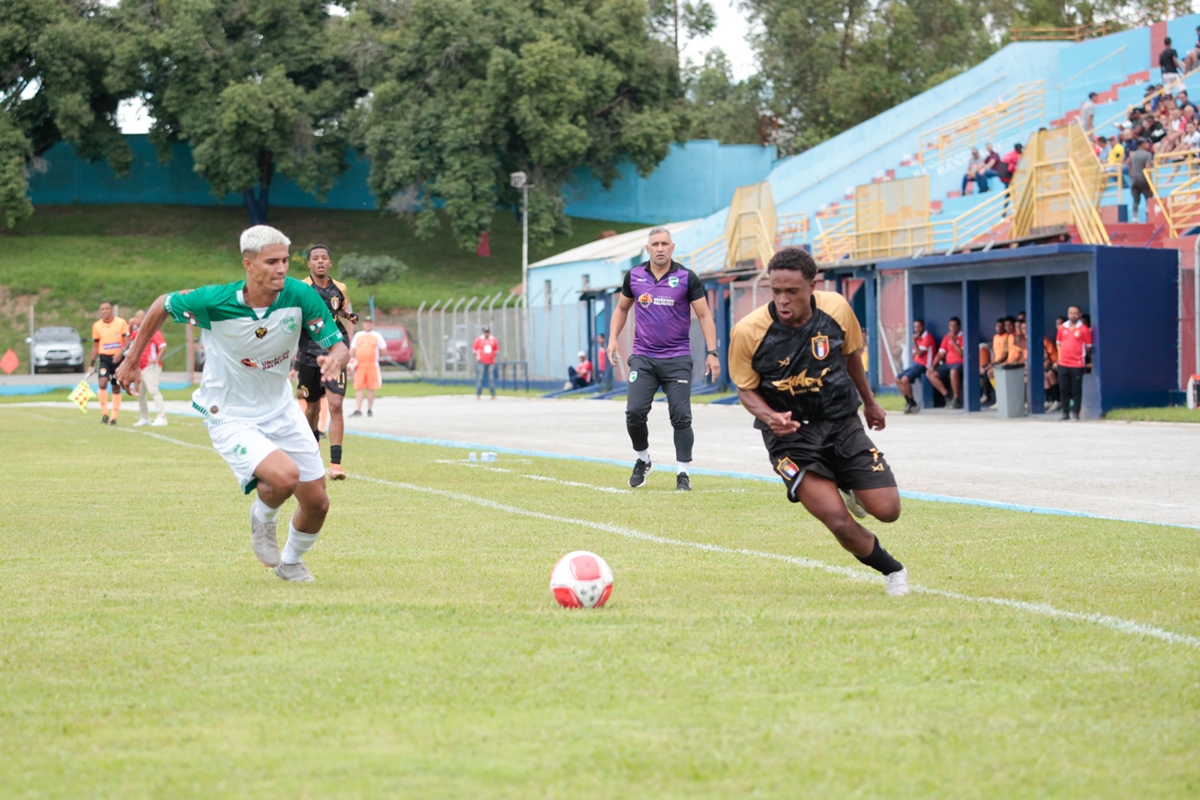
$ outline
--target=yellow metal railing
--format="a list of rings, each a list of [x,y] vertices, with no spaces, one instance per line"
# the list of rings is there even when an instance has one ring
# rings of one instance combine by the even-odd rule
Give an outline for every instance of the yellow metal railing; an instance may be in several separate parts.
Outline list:
[[[1120,57],[1120,74],[1123,78],[1126,74],[1125,69],[1125,53],[1129,46],[1122,46],[1099,59],[1060,83],[1055,87],[1059,97],[1059,104],[1058,111],[1060,118],[1063,113],[1063,88],[1069,85],[1082,76],[1101,64],[1116,57]]]
[[[1171,236],[1178,236],[1183,232],[1200,225],[1200,149],[1157,154],[1145,172],[1154,198],[1166,220]]]
[[[1039,230],[1058,225],[1073,225],[1083,241],[1089,244],[1111,244],[1109,237],[1100,218],[1098,208],[1105,189],[1105,173],[1080,124],[1039,133],[1032,136],[1019,165],[1012,185],[1015,210],[1012,232],[1018,238],[1035,234]]]
[[[777,221],[776,236],[776,247],[796,246],[809,242],[810,224],[808,215],[804,213],[798,213],[779,217]]]
[[[1043,80],[1018,85],[1011,91],[980,110],[922,133],[919,138],[917,158],[922,164],[935,157],[939,163],[954,154],[995,141],[1006,134],[1018,132],[1034,121],[1045,119],[1045,89]]]
[[[727,249],[727,239],[722,236],[711,241],[691,252],[679,257],[679,262],[697,274],[701,274],[722,268],[725,264]]]
[[[830,226],[814,237],[813,243],[816,261],[823,263],[830,263],[854,256],[855,246],[855,216],[847,216]]]
[[[1050,27],[1046,26],[1019,28],[1010,28],[1010,37],[1012,42],[1029,41],[1065,41],[1080,42],[1088,39],[1101,37],[1123,29],[1112,23],[1093,23],[1070,27]]]

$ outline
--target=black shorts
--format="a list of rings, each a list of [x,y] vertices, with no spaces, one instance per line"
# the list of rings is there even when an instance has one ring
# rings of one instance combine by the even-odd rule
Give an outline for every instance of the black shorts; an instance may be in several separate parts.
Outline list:
[[[894,475],[886,461],[867,435],[859,416],[855,414],[841,419],[811,422],[803,425],[797,433],[781,439],[768,430],[762,432],[773,468],[786,484],[789,501],[800,502],[796,492],[806,472],[812,472],[832,480],[843,490],[871,489],[897,486]]]
[[[115,374],[117,365],[114,361],[114,357],[107,355],[99,355],[97,365],[97,374],[99,378],[105,378],[109,379],[109,389],[115,394],[121,394],[121,388],[115,377]]]
[[[346,393],[347,375],[344,368],[339,374],[336,380],[321,382],[321,368],[317,365],[310,366],[297,363],[297,373],[298,377],[297,396],[308,401],[319,401],[326,392],[344,397]]]

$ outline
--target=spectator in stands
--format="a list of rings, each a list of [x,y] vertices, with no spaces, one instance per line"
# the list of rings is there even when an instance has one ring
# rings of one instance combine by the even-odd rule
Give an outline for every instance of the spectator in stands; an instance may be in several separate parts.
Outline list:
[[[588,360],[587,353],[582,350],[578,352],[578,360],[576,364],[567,368],[569,381],[567,386],[563,389],[569,388],[578,389],[591,385],[593,369],[592,363]]]
[[[1081,309],[1073,304],[1068,310],[1068,320],[1058,329],[1057,342],[1059,355],[1058,366],[1058,378],[1061,395],[1061,418],[1064,422],[1069,419],[1079,420],[1082,403],[1082,388],[1086,362],[1086,354],[1092,345],[1092,333],[1089,327],[1083,323]]]
[[[1136,222],[1140,203],[1143,198],[1147,200],[1151,197],[1150,187],[1145,173],[1152,160],[1151,147],[1149,140],[1142,140],[1136,150],[1129,155],[1128,162],[1128,167],[1133,204],[1131,221]],[[1147,223],[1149,212],[1149,205],[1147,201]]]
[[[943,337],[937,353],[934,355],[931,367],[927,374],[931,385],[946,398],[946,407],[953,409],[961,409],[963,356],[964,336],[961,330],[961,321],[954,315],[948,322],[948,333]],[[947,379],[951,385],[948,391],[946,384]]]
[[[1079,118],[1084,130],[1089,132],[1093,130],[1094,126],[1094,117],[1097,92],[1090,92],[1087,99],[1081,106]]]
[[[1014,176],[1023,151],[1023,145],[1019,143],[1015,143],[1012,150],[1007,154],[998,162],[997,175],[1006,188],[1009,187]],[[1005,212],[1007,212],[1010,198],[1005,197]]]
[[[905,399],[905,414],[920,412],[920,406],[914,401],[912,386],[913,382],[925,375],[936,345],[934,337],[925,328],[923,319],[914,319],[913,324],[912,349],[912,360],[910,365],[900,373],[897,380],[898,388]]]
[[[1200,64],[1200,26],[1196,28],[1197,36],[1197,43],[1195,47],[1188,52],[1184,60],[1184,69],[1185,73],[1189,73],[1196,69]]]
[[[993,144],[989,142],[986,145],[985,166],[988,171],[992,173],[990,177],[997,177],[996,170],[996,165],[1000,162],[1001,158],[999,154],[995,151]]]
[[[1177,52],[1172,46],[1172,39],[1168,36],[1164,41],[1164,48],[1160,53],[1158,58],[1163,80],[1163,86],[1169,88],[1181,83],[1180,73],[1183,67]]]
[[[983,176],[986,171],[985,161],[977,149],[973,147],[970,151],[970,156],[965,173],[962,179],[961,192],[964,197],[967,193],[968,185],[973,182],[977,185],[979,192],[987,191],[987,179]]]
[[[1200,149],[1200,129],[1195,120],[1189,120],[1186,125],[1181,148],[1182,151]]]

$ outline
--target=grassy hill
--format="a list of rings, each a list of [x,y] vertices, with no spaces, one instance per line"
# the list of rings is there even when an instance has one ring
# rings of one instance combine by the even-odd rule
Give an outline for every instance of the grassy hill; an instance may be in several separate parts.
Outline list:
[[[32,218],[10,230],[0,229],[0,354],[12,346],[25,363],[29,304],[35,300],[37,325],[72,325],[86,335],[101,300],[117,302],[124,316],[166,291],[239,279],[242,274],[236,239],[247,223],[242,208],[117,205],[111,206],[41,206]],[[490,236],[491,258],[483,258],[454,246],[449,232],[430,241],[418,240],[407,223],[393,215],[376,212],[273,208],[270,221],[292,238],[297,251],[316,241],[332,246],[334,259],[349,252],[395,255],[411,269],[400,283],[373,288],[378,307],[392,315],[439,299],[506,291],[520,283],[521,231],[514,214],[498,214]],[[629,231],[641,225],[578,219],[573,221],[574,236],[547,250],[531,249],[531,262],[596,239],[603,230]],[[354,302],[364,308],[367,291],[348,280]],[[302,259],[294,259],[293,274],[300,278],[308,273]],[[168,360],[167,368],[181,368],[181,354],[176,365]]]

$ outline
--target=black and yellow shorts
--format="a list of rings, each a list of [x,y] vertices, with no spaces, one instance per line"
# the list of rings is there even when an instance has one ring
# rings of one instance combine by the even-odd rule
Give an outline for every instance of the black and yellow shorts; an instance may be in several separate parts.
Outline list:
[[[319,401],[326,392],[344,397],[346,393],[347,377],[345,369],[341,371],[336,380],[326,381],[321,381],[321,369],[319,365],[312,365],[296,364],[298,380],[297,391],[298,397],[307,401]]]
[[[119,365],[114,361],[115,357],[110,355],[99,355],[97,361],[97,374],[99,378],[105,378],[109,379],[109,390],[114,394],[121,394],[121,388],[115,377],[116,367]]]
[[[833,480],[844,491],[892,487],[896,486],[895,477],[883,456],[867,435],[860,417],[856,414],[841,419],[810,422],[803,425],[797,433],[780,439],[768,430],[763,431],[764,442],[768,451],[772,467],[785,483],[789,500],[799,502],[797,490],[805,474],[811,472]]]

